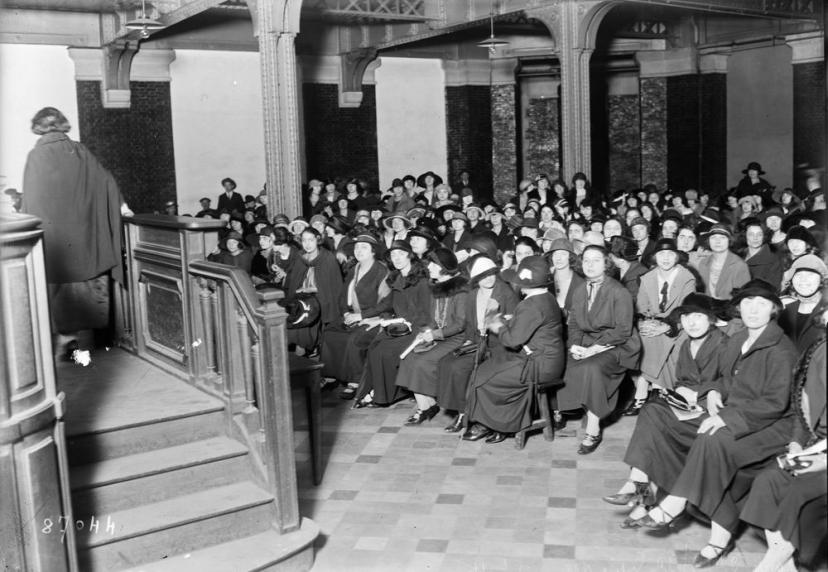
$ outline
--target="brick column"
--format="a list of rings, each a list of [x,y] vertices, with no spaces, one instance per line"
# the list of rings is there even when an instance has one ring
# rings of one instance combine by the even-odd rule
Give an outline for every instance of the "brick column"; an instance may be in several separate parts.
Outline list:
[[[517,192],[517,158],[516,89],[514,72],[517,60],[496,60],[492,62],[494,67],[492,76],[491,97],[492,172],[492,181],[495,200],[502,202],[507,200]]]
[[[69,48],[68,53],[74,63],[78,103],[78,123],[76,135],[114,176],[122,194],[129,205],[136,213],[161,212],[166,201],[176,199],[176,179],[174,154],[169,65],[176,58],[173,50],[139,50],[133,59],[130,71],[130,106],[123,108],[104,108],[102,84],[103,72],[103,54],[101,49]]]
[[[792,49],[793,81],[793,160],[794,166],[806,163],[812,166],[826,167],[826,155],[826,69],[824,55],[824,39],[816,33],[807,33],[786,36],[786,42]]]

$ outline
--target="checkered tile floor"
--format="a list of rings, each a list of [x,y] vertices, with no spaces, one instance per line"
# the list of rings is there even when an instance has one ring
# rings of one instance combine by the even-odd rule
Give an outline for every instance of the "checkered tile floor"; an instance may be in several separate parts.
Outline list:
[[[335,391],[323,391],[323,449],[324,479],[319,487],[312,486],[303,403],[298,396],[295,410],[300,507],[303,515],[312,518],[322,529],[317,545],[315,571],[376,571],[613,570],[692,570],[692,559],[707,540],[708,528],[694,521],[668,538],[655,538],[645,532],[619,529],[625,513],[603,502],[600,497],[618,489],[629,471],[621,460],[635,420],[627,417],[605,430],[603,444],[588,457],[575,454],[582,431],[579,421],[569,421],[579,434],[546,442],[540,433],[531,434],[523,451],[516,450],[512,439],[496,445],[464,441],[442,430],[452,420],[443,413],[420,426],[407,427],[402,424],[415,407],[408,399],[389,408],[350,410],[351,403],[338,400]],[[716,570],[750,570],[761,558],[766,546],[751,528],[739,537],[735,550],[718,564]]]

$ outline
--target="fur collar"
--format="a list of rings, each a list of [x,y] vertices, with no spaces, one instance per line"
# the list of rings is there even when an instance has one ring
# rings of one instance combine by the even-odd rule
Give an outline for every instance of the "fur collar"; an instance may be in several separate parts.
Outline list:
[[[432,282],[430,285],[433,296],[438,297],[448,297],[458,293],[468,291],[468,280],[462,273],[442,282]]]

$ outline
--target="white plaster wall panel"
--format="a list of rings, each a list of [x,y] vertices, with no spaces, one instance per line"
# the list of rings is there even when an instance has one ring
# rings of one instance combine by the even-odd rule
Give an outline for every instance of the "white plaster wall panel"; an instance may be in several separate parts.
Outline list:
[[[243,195],[259,193],[265,180],[265,161],[261,85],[258,53],[190,50],[176,50],[176,59],[170,65],[173,132],[179,212],[195,214],[200,208],[197,200],[203,196],[211,197],[214,208],[221,190],[220,181],[225,177],[232,177],[238,184],[237,191]]]
[[[416,176],[430,169],[445,179],[447,168],[447,150],[444,71],[440,60],[401,58],[381,58],[380,65],[374,72],[376,86],[379,180],[381,188],[388,188],[395,177],[401,177],[408,173]]]
[[[69,137],[79,140],[76,86],[74,76],[74,66],[65,46],[18,44],[0,44],[0,127],[0,186],[22,189],[22,179],[27,155],[39,137],[31,132],[31,119],[39,109],[47,106],[56,107],[65,114],[72,126]]]

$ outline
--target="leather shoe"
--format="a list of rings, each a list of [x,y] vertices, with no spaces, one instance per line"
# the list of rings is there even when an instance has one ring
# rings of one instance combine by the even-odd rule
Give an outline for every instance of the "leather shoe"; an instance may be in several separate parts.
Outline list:
[[[477,441],[481,439],[485,438],[492,434],[492,430],[480,424],[476,423],[471,427],[463,434],[462,439],[469,441]]]
[[[725,547],[721,547],[708,543],[708,546],[714,549],[715,556],[711,557],[704,556],[700,551],[695,558],[693,565],[696,568],[705,568],[714,566],[719,560],[733,550],[734,544],[731,540]]]
[[[456,433],[463,429],[465,418],[465,413],[458,413],[453,422],[444,429],[445,432],[450,433]]]
[[[655,500],[650,488],[649,483],[643,482],[633,482],[635,490],[629,493],[617,493],[603,497],[604,501],[610,504],[618,506],[648,506],[654,504]]]
[[[433,418],[440,410],[440,406],[436,404],[425,410],[418,409],[405,421],[405,425],[418,425]]]
[[[353,409],[370,408],[375,408],[379,406],[371,400],[366,400],[366,398],[362,398],[354,403],[352,407]]]
[[[486,438],[485,442],[487,443],[494,444],[499,443],[503,441],[507,438],[506,434],[499,432],[492,432],[490,436]]]
[[[577,451],[578,454],[583,455],[589,454],[595,451],[598,447],[602,441],[602,434],[600,433],[596,436],[586,434]]]
[[[647,399],[635,399],[622,413],[623,416],[635,416],[639,415],[641,408],[647,403]]]

